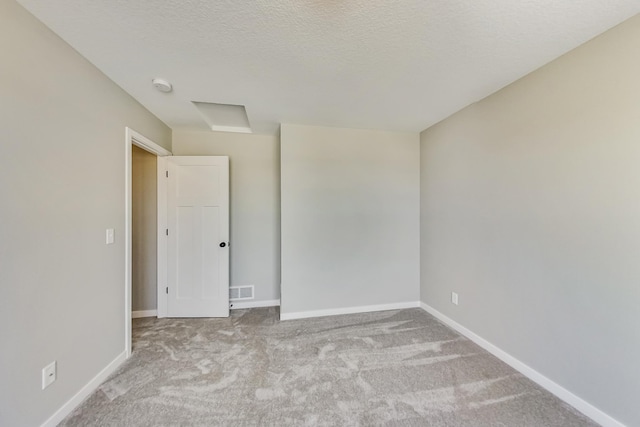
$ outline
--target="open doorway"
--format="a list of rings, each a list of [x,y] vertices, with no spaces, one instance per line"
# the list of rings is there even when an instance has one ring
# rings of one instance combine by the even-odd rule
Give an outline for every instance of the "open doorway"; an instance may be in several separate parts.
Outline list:
[[[132,302],[132,266],[133,252],[132,247],[133,201],[132,159],[135,147],[139,148],[144,151],[144,155],[150,155],[154,157],[156,162],[162,162],[164,157],[172,155],[172,153],[130,128],[125,128],[125,137],[125,299],[124,309],[125,323],[125,343],[126,357],[131,356],[132,309],[134,308]],[[160,233],[158,224],[163,224],[165,220],[162,211],[157,210],[158,203],[164,203],[162,194],[166,193],[165,181],[157,179],[157,169],[152,173],[156,173],[156,205],[155,210],[156,214],[155,229],[156,237]],[[155,255],[156,277],[162,276],[161,272],[166,269],[164,257],[157,255],[163,253],[167,250],[162,240],[156,238],[156,251]],[[144,256],[153,260],[153,254],[148,254],[148,247]],[[155,291],[149,299],[157,297],[157,286]],[[148,265],[145,270],[148,275]]]
[[[157,156],[135,145],[132,145],[132,230],[132,272],[132,318],[157,316],[157,165]]]

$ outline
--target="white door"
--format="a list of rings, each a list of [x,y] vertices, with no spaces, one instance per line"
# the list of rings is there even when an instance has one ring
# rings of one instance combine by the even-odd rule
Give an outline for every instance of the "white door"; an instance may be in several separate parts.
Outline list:
[[[167,158],[168,171],[167,220],[167,316],[172,317],[229,317],[229,161],[227,156],[173,156]]]

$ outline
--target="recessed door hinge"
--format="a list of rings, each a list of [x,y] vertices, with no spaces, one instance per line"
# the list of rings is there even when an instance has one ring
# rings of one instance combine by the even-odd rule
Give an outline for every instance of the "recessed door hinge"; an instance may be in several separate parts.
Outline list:
[[[168,171],[166,171],[166,176],[168,179]]]
[[[167,228],[166,230],[166,234],[168,237],[169,233],[169,231]]]
[[[166,294],[168,294],[168,287],[166,287]]]

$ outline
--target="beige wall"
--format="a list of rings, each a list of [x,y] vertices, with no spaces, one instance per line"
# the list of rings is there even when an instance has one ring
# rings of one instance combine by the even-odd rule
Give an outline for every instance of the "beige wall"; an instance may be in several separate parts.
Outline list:
[[[171,131],[134,100],[12,0],[5,0],[0,2],[0,138],[3,154],[0,160],[0,283],[2,290],[0,306],[0,426],[39,426],[113,360],[125,351],[124,334],[124,244],[125,126],[129,126],[170,149]],[[58,363],[58,380],[45,390],[41,390],[41,369],[55,359]],[[106,228],[115,228],[115,245],[105,245]]]
[[[280,217],[279,194],[279,135],[240,134],[217,132],[198,132],[176,131],[173,135],[173,155],[224,155],[230,157],[230,185],[231,189],[230,226],[230,286],[255,285],[255,301],[272,301],[280,298]]]
[[[640,423],[640,289],[640,19],[635,17],[495,94],[462,111],[422,133],[421,222],[421,295],[423,301],[475,332],[564,387],[629,426]],[[460,306],[450,304],[450,292],[459,292]]]
[[[282,293],[281,313],[286,314],[418,301],[419,297],[419,134],[331,128],[282,124],[281,131]]]
[[[157,156],[136,146],[132,146],[132,311],[157,310]]]

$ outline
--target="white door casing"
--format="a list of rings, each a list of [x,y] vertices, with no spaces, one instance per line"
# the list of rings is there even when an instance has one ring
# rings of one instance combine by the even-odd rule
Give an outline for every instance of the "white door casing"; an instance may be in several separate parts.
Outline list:
[[[227,156],[172,156],[166,158],[168,171],[167,184],[167,270],[166,313],[168,317],[228,317],[229,313],[229,161]]]
[[[124,232],[125,248],[125,293],[124,298],[125,350],[126,358],[130,357],[132,350],[131,292],[132,272],[132,258],[131,254],[132,242],[132,212],[131,208],[132,204],[132,182],[131,178],[132,172],[132,144],[158,156],[159,164],[166,156],[170,156],[172,153],[129,127],[125,127],[125,146],[124,155],[125,163],[124,167],[125,171],[125,228]],[[166,251],[164,251],[165,257],[158,257],[158,268],[164,267],[164,260],[166,260]],[[163,181],[158,181],[158,190],[160,191],[166,183]],[[159,254],[165,242],[158,240],[158,246]],[[166,205],[164,205],[158,213],[164,212]]]

